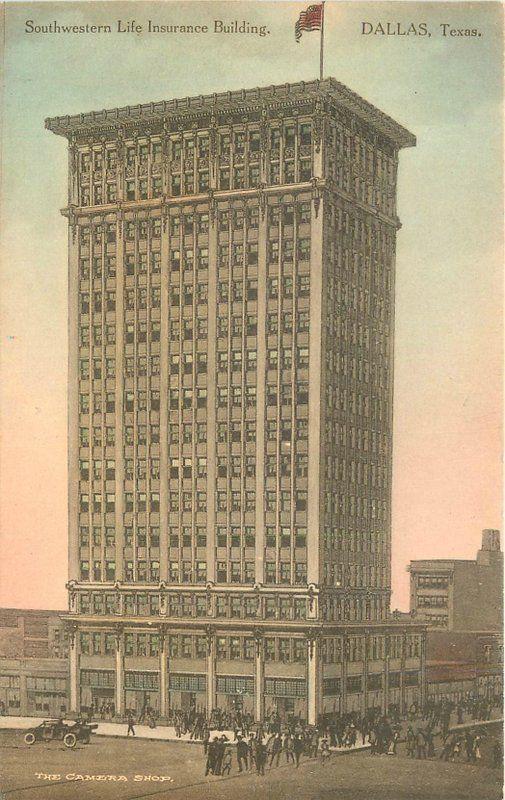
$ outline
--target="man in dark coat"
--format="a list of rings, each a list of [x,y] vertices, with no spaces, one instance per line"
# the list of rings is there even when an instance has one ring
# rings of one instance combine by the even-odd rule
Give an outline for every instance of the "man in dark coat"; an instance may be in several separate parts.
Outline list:
[[[298,735],[294,739],[293,745],[296,767],[298,767],[300,762],[300,758],[305,746],[304,740],[302,736]]]
[[[212,774],[216,774],[216,762],[217,746],[219,741],[218,737],[214,737],[214,740],[209,742],[207,749],[207,757],[205,774],[206,776],[210,773]]]
[[[242,772],[244,768],[247,772],[248,768],[248,762],[249,748],[247,743],[239,733],[237,737],[236,753],[238,766],[238,771]]]

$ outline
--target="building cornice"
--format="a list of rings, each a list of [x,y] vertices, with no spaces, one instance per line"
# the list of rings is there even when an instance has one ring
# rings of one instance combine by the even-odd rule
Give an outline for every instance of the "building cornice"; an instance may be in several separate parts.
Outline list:
[[[374,218],[376,222],[385,224],[396,230],[401,228],[400,218],[386,216],[376,208],[354,198],[336,185],[333,181],[317,178],[310,181],[295,184],[269,185],[245,189],[219,190],[191,195],[184,195],[175,197],[166,195],[156,198],[145,200],[123,201],[107,204],[91,206],[68,206],[60,209],[62,215],[67,218],[72,225],[82,219],[120,213],[139,213],[159,210],[163,213],[173,207],[194,206],[199,204],[238,201],[259,198],[260,204],[268,197],[285,199],[286,195],[296,195],[310,192],[332,198],[338,198],[360,209],[363,214],[367,214]]]
[[[386,114],[333,78],[328,78],[322,81],[316,80],[306,82],[290,83],[161,101],[71,115],[53,117],[45,120],[45,127],[54,133],[68,138],[82,134],[99,135],[114,131],[121,127],[125,130],[160,123],[166,128],[167,124],[178,127],[193,123],[200,125],[205,120],[213,120],[220,125],[220,117],[226,125],[230,123],[230,115],[241,114],[247,116],[268,109],[274,111],[297,110],[319,98],[327,98],[331,103],[355,116],[394,143],[399,147],[415,146],[416,140],[412,134]]]
[[[337,623],[305,620],[269,620],[254,618],[250,620],[206,617],[198,619],[192,618],[173,618],[161,615],[157,616],[89,615],[70,613],[64,618],[69,623],[78,623],[79,629],[97,627],[114,629],[119,626],[152,629],[154,633],[157,627],[162,626],[178,632],[188,630],[206,632],[210,628],[214,631],[226,629],[231,630],[273,632],[289,632],[305,634],[316,633],[327,635],[364,635],[368,633],[389,633],[393,635],[402,632],[421,633],[426,630],[426,625],[422,623],[399,622],[391,621]]]

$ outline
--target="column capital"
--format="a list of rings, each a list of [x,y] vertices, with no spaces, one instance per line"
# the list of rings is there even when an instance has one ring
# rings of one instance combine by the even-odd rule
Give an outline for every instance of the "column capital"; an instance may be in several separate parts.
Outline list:
[[[76,622],[73,621],[65,623],[65,627],[68,633],[70,646],[72,650],[75,648],[76,642],[76,638],[78,627]]]
[[[123,643],[123,639],[124,627],[121,623],[115,626],[114,634],[115,638],[116,650],[118,652],[120,651]]]
[[[264,640],[264,634],[262,630],[258,628],[253,628],[253,636],[255,641],[256,651],[256,655],[258,658],[261,654],[261,650]]]
[[[213,645],[214,643],[215,631],[213,626],[207,625],[205,628],[205,633],[207,645],[207,652],[209,656],[212,654]]]

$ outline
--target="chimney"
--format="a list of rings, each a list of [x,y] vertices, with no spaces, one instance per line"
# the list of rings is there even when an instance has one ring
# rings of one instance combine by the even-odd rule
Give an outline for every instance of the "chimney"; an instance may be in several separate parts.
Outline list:
[[[482,532],[482,544],[481,549],[485,551],[500,551],[500,531],[495,529],[484,529]]]

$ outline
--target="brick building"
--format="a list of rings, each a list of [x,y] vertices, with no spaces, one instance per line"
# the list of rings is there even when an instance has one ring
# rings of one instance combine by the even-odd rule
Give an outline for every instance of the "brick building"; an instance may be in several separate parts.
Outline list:
[[[415,619],[427,623],[430,628],[441,628],[450,631],[501,631],[503,624],[503,554],[500,548],[500,531],[487,529],[482,532],[482,545],[475,560],[447,559],[430,559],[411,561],[408,568],[410,572],[410,609]]]
[[[61,619],[62,612],[36,610],[0,609],[0,705],[2,712],[10,715],[60,717],[68,710],[69,685],[68,668],[68,632]]]

